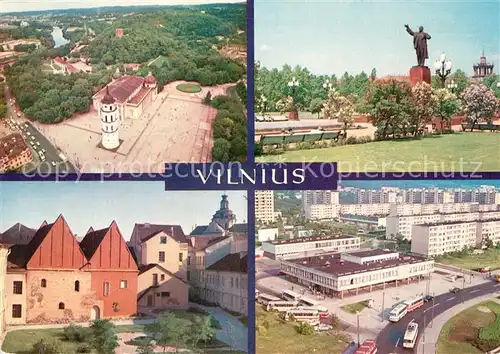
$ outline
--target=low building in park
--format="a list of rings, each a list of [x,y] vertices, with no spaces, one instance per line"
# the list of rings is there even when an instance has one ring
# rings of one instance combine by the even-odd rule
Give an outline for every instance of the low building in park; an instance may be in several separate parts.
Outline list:
[[[299,284],[310,287],[325,294],[342,298],[351,295],[356,295],[384,289],[388,287],[399,286],[421,280],[434,270],[434,261],[423,258],[400,253],[380,250],[368,250],[355,252],[328,254],[291,260],[282,260],[280,268],[282,273],[286,275],[288,279]]]

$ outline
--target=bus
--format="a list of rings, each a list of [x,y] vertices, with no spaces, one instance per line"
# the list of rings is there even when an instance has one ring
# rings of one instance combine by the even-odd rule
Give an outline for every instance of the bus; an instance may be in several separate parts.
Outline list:
[[[389,314],[389,320],[392,322],[397,322],[403,317],[407,314],[407,304],[403,303],[404,304],[399,304],[392,309]]]
[[[255,289],[255,300],[257,301],[259,297],[260,292],[258,291],[260,290]]]
[[[302,295],[290,290],[287,290],[283,291],[281,296],[282,298],[283,299],[287,301],[298,301],[301,299]]]
[[[328,309],[324,306],[318,304],[318,302],[306,297],[302,297],[299,302],[299,307],[303,307],[301,306],[317,309],[319,313],[321,318],[325,318],[329,317]]]
[[[269,302],[273,301],[277,301],[281,300],[277,297],[264,293],[260,293],[258,297],[257,302],[265,306],[267,306]]]
[[[410,312],[424,305],[424,297],[422,296],[418,296],[410,300],[408,300],[404,302],[407,306],[407,312]]]
[[[266,307],[266,311],[270,311],[285,312],[290,309],[298,307],[298,302],[284,301],[279,300],[277,301],[272,301],[268,303]]]
[[[365,340],[361,345],[356,351],[354,354],[376,354],[377,352],[376,341],[372,339],[368,339],[370,340]]]
[[[408,325],[405,332],[403,340],[403,347],[406,348],[414,348],[418,334],[418,324],[413,321],[415,320],[412,320]]]
[[[292,320],[299,322],[303,322],[308,323],[312,325],[316,325],[320,323],[320,319],[318,311],[314,309],[300,308],[292,308],[284,313],[284,317],[285,321]]]

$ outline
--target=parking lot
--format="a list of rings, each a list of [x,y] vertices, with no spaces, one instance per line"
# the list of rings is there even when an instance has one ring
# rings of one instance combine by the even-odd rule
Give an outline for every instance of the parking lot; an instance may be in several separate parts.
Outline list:
[[[452,288],[456,287],[460,289],[475,286],[492,280],[478,273],[473,276],[466,274],[465,278],[460,272],[436,268],[437,272],[432,273],[429,280],[425,279],[421,281],[408,284],[401,283],[396,287],[392,287],[355,296],[347,296],[342,299],[319,296],[315,297],[307,288],[286,280],[284,276],[269,275],[274,272],[272,266],[279,262],[263,258],[256,261],[256,288],[261,292],[279,295],[284,290],[292,290],[299,293],[304,292],[304,296],[314,298],[331,312],[335,314],[343,321],[351,325],[356,325],[357,318],[355,314],[348,313],[341,309],[342,306],[372,299],[372,308],[365,308],[359,313],[363,328],[372,332],[377,333],[388,324],[389,313],[396,304],[420,295],[425,295],[428,287],[428,293],[435,296],[449,292]],[[450,275],[456,275],[456,281],[450,281]]]

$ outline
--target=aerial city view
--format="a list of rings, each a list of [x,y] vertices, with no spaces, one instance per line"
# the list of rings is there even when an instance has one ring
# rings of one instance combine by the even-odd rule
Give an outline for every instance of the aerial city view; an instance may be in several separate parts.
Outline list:
[[[406,353],[467,354],[494,353],[500,346],[500,180],[476,181],[443,181],[361,181],[343,182],[338,190],[272,191],[257,191],[255,198],[256,238],[256,353],[341,353],[345,354]]]
[[[425,1],[348,1],[296,2],[255,0],[255,151],[257,161],[289,162],[316,161],[338,161],[341,172],[484,171],[499,171],[498,150],[500,139],[500,77],[497,73],[500,63],[500,3],[496,1],[481,2],[481,7],[472,1],[445,1],[429,3]]]
[[[157,6],[113,6],[113,1],[106,7],[64,8],[64,2],[48,2],[45,7],[36,2],[11,4],[0,11],[0,82],[2,94],[0,98],[0,172],[163,172],[165,162],[240,161],[246,159],[246,4],[242,3],[187,6],[163,6],[170,1],[156,1]],[[135,5],[135,1],[121,1],[126,4]]]
[[[157,182],[136,184],[123,182],[98,183],[2,182],[0,186],[2,215],[0,222],[1,293],[5,295],[0,299],[1,353],[112,353],[123,354],[164,352],[215,353],[246,353],[248,346],[247,312],[248,308],[247,245],[247,205],[246,192],[161,192],[164,184]],[[151,206],[138,210],[133,207],[138,202]],[[95,204],[96,193],[102,198],[101,203]]]

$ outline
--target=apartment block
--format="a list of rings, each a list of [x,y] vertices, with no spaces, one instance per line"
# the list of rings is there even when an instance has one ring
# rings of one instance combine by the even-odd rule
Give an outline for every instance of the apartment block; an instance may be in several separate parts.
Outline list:
[[[275,221],[276,216],[274,206],[274,192],[271,190],[259,190],[255,192],[255,219],[263,223],[270,223]]]
[[[346,235],[333,235],[329,236],[322,236],[304,237],[285,240],[280,240],[269,242],[263,242],[262,247],[265,256],[274,259],[291,259],[305,257],[313,257],[323,253],[342,252],[357,250],[360,248],[360,238],[358,237]]]

